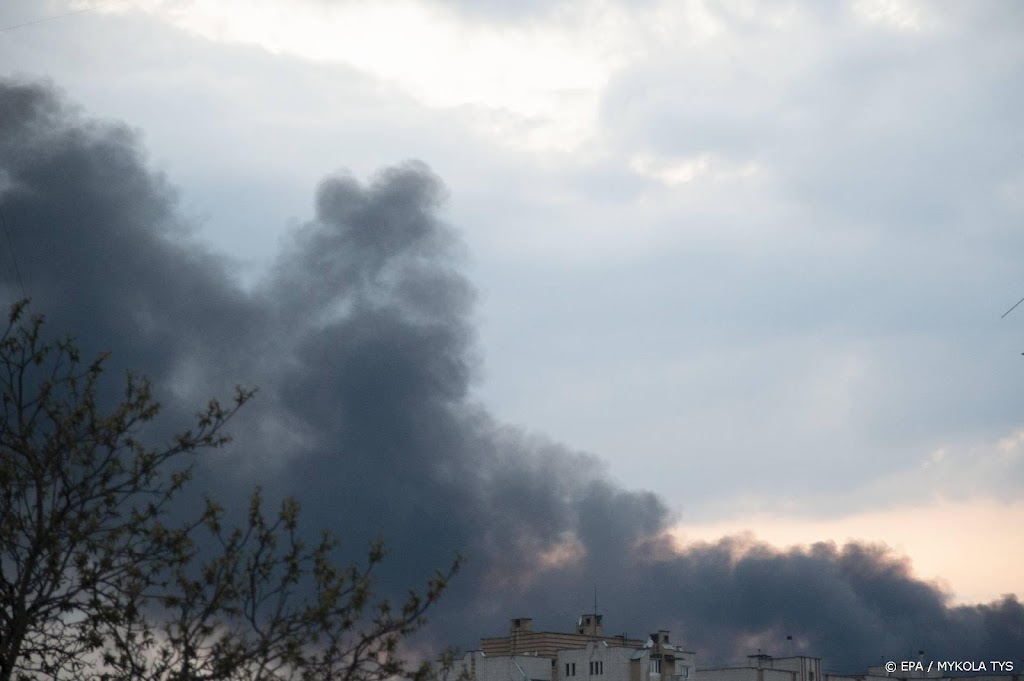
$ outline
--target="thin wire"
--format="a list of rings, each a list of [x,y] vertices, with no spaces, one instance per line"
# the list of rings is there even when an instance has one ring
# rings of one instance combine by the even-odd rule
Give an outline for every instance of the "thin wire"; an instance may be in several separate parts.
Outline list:
[[[1001,318],[1004,318],[1018,306],[1023,302],[1024,302],[1024,298],[1020,300],[1013,306],[1002,315]]]
[[[92,11],[92,8],[83,8],[85,9],[76,10],[52,16],[42,18],[18,24],[2,27],[0,27],[0,32],[4,32],[41,23],[63,18],[70,16]]]
[[[22,294],[23,300],[28,298],[24,285],[20,270],[15,253],[10,233],[2,206],[0,206],[0,223],[2,223],[15,271]]]

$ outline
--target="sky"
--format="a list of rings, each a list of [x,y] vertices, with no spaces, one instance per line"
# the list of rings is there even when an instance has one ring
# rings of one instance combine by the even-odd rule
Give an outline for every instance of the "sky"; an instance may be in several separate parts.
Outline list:
[[[1024,649],[1020,527],[1024,526],[1024,307],[1001,317],[1024,293],[1024,270],[1015,256],[1024,246],[1024,6],[1012,1],[687,2],[518,2],[303,0],[10,0],[0,5],[0,201],[7,224],[0,283],[8,300],[25,290],[56,327],[154,377],[172,419],[237,383],[260,386],[260,396],[239,418],[234,448],[205,465],[203,483],[237,500],[254,484],[301,498],[310,524],[329,526],[356,546],[381,533],[394,551],[384,583],[405,584],[462,550],[470,561],[434,620],[433,637],[466,648],[526,615],[548,629],[566,629],[598,593],[610,629],[671,628],[707,661],[735,661],[759,648],[777,651],[787,635],[835,668],[854,667],[923,648],[950,654],[1007,656]]]

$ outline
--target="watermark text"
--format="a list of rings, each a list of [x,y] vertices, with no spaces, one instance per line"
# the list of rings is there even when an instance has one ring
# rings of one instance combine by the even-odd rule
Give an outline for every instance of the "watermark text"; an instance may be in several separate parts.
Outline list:
[[[886,661],[885,670],[889,673],[928,673],[932,672],[949,673],[977,673],[981,672],[1000,673],[1012,673],[1014,669],[1014,661],[1010,660],[934,660],[928,661],[914,660]]]

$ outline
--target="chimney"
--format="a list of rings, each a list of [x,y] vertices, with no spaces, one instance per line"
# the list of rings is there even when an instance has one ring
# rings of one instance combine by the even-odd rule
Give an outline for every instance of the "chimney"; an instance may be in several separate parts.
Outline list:
[[[515,618],[510,620],[510,630],[512,634],[528,632],[532,631],[532,618]]]
[[[585,613],[578,618],[577,627],[577,633],[590,636],[603,636],[603,631],[602,620],[603,616],[595,613]]]
[[[509,654],[514,655],[519,653],[520,643],[519,639],[522,634],[532,631],[532,618],[515,618],[510,620],[510,645]]]

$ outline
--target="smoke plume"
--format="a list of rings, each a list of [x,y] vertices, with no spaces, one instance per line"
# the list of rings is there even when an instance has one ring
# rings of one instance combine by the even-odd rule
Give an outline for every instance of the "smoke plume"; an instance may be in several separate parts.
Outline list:
[[[228,396],[234,383],[260,387],[259,396],[233,425],[234,447],[205,461],[198,485],[233,504],[261,483],[271,496],[298,495],[307,525],[334,529],[354,558],[372,537],[383,536],[391,550],[382,588],[401,592],[462,551],[469,563],[434,616],[430,636],[434,641],[473,648],[478,637],[503,634],[509,616],[534,616],[538,627],[565,630],[589,604],[596,584],[608,630],[636,635],[664,627],[705,662],[730,662],[759,648],[781,654],[788,634],[799,652],[825,657],[825,666],[854,669],[923,648],[953,659],[1001,659],[1024,648],[1024,606],[1013,596],[983,606],[951,607],[941,589],[914,577],[908,564],[883,546],[825,543],[784,552],[739,536],[679,550],[666,533],[672,519],[664,502],[652,494],[616,486],[596,458],[505,425],[472,400],[470,389],[479,359],[474,343],[474,289],[459,269],[464,251],[457,234],[437,218],[445,187],[426,165],[414,161],[383,170],[366,184],[344,175],[329,175],[316,190],[313,216],[290,235],[269,272],[256,286],[245,287],[234,277],[230,260],[200,245],[177,210],[174,190],[165,178],[149,169],[135,132],[122,124],[90,120],[47,85],[0,80],[0,197],[12,247],[0,261],[0,287],[8,301],[29,293],[36,311],[47,314],[52,331],[74,334],[86,352],[112,351],[115,368],[132,367],[149,375],[159,389],[169,421],[185,417],[212,395]]]

